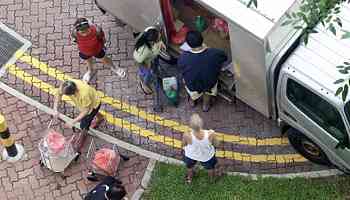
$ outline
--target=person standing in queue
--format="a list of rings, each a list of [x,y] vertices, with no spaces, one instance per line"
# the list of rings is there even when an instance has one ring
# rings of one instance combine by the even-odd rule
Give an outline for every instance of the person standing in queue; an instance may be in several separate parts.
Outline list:
[[[105,45],[105,35],[101,27],[94,25],[90,24],[86,18],[78,18],[74,24],[74,29],[71,36],[72,36],[74,42],[76,42],[78,46],[80,58],[87,62],[88,71],[83,75],[83,80],[88,83],[93,75],[93,69],[94,57],[101,60],[104,64],[110,66],[112,71],[116,73],[119,77],[125,77],[126,75],[125,71],[121,68],[115,66],[110,58],[106,55],[105,48],[104,43]]]
[[[138,75],[140,79],[139,85],[143,92],[147,95],[152,94],[156,83],[155,71],[158,64],[159,64],[157,58],[162,50],[160,49],[166,48],[164,44],[161,39],[161,35],[159,31],[156,27],[151,26],[147,28],[136,38],[136,42],[133,54],[134,59],[139,66]]]
[[[75,106],[79,109],[80,113],[78,116],[73,119],[72,123],[66,123],[65,126],[67,128],[72,128],[76,123],[80,122],[81,134],[78,143],[78,154],[80,155],[86,139],[88,132],[89,128],[95,128],[101,123],[104,118],[102,114],[99,111],[101,106],[101,102],[100,98],[97,94],[96,90],[83,81],[75,79],[65,81],[61,84],[56,93],[54,104],[55,116],[57,118],[59,113],[58,112],[59,104],[62,99],[63,95],[68,98],[68,100],[72,101]]]
[[[206,47],[203,43],[203,38],[200,32],[196,31],[191,31],[187,33],[186,40],[187,44],[191,47],[191,51],[184,51],[180,56],[178,60],[178,66],[182,72],[183,77],[185,84],[185,88],[189,96],[189,100],[191,107],[194,107],[197,103],[199,99],[203,96],[203,104],[202,108],[203,112],[208,112],[210,108],[210,100],[211,96],[216,96],[218,91],[218,78],[222,67],[224,63],[228,58],[224,51],[219,49]]]
[[[139,85],[142,91],[147,95],[155,93],[154,100],[153,110],[157,112],[161,112],[163,108],[162,107],[162,103],[160,99],[160,93],[161,87],[159,77],[159,57],[161,50],[166,48],[164,44],[161,39],[161,34],[156,27],[151,26],[147,28],[136,38],[136,42],[134,51],[133,55],[136,62],[139,66],[138,75],[140,80]]]
[[[215,131],[211,130],[203,130],[203,121],[198,114],[193,114],[190,119],[190,124],[191,132],[184,134],[182,141],[183,148],[184,152],[183,160],[187,168],[187,172],[185,178],[186,183],[191,183],[194,175],[194,168],[197,162],[200,162],[203,167],[208,171],[208,175],[211,180],[214,180],[215,175],[216,177],[215,169],[218,162],[215,155],[216,151],[215,150],[214,143],[217,144]]]

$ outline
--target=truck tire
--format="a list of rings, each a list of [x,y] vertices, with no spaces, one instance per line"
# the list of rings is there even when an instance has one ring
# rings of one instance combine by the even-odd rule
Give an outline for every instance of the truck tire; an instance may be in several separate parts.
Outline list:
[[[327,156],[319,146],[313,142],[302,133],[299,131],[293,128],[289,128],[286,132],[286,133],[291,144],[297,151],[299,153],[310,161],[318,164],[330,166],[331,164]]]

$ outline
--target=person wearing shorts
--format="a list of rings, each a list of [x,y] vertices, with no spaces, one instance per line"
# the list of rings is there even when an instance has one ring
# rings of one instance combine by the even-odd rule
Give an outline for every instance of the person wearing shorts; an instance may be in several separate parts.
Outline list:
[[[90,25],[86,18],[78,18],[74,25],[75,28],[71,35],[75,43],[77,43],[79,51],[79,55],[81,59],[86,60],[88,68],[88,70],[83,77],[84,82],[89,82],[93,73],[93,58],[101,59],[104,64],[110,66],[112,71],[116,73],[121,77],[125,77],[126,74],[124,70],[118,67],[114,66],[112,60],[106,56],[105,48],[104,43],[105,45],[105,35],[102,29],[95,25]]]
[[[80,111],[79,115],[73,119],[72,123],[66,123],[65,126],[67,128],[72,128],[74,124],[80,122],[80,127],[82,131],[81,137],[79,138],[79,142],[78,153],[80,153],[84,145],[86,137],[87,137],[87,133],[90,127],[95,128],[101,123],[104,118],[99,111],[101,104],[100,98],[97,94],[96,90],[83,81],[75,79],[69,80],[63,82],[57,90],[54,105],[55,117],[58,117],[58,113],[59,103],[63,95],[69,99]]]
[[[185,181],[190,184],[194,175],[194,167],[197,162],[200,162],[203,167],[208,171],[208,175],[211,180],[215,177],[215,169],[218,161],[215,155],[215,148],[213,144],[215,141],[215,132],[212,130],[202,130],[203,125],[203,121],[198,114],[193,114],[190,120],[190,124],[191,132],[184,135],[182,142],[183,146],[184,154],[183,160],[186,166],[187,170],[186,176],[185,177]]]
[[[189,31],[186,36],[186,43],[192,48],[188,51],[183,51],[178,60],[178,67],[182,72],[186,90],[189,96],[189,102],[191,107],[195,107],[201,96],[203,100],[202,108],[203,112],[208,112],[211,106],[211,98],[217,96],[217,89],[219,77],[220,72],[223,65],[228,59],[226,53],[222,50],[214,48],[209,48],[203,43],[204,39],[201,33],[197,31]]]

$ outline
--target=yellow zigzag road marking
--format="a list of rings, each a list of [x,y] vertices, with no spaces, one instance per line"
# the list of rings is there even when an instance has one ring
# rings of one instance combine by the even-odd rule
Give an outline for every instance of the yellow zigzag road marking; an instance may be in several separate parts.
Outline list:
[[[307,160],[298,154],[264,154],[256,155],[236,152],[230,151],[217,151],[217,156],[220,157],[240,161],[254,162],[277,163],[281,164],[295,162],[304,162]],[[177,148],[181,148],[181,141],[176,139],[165,136],[157,135],[152,131],[143,128],[127,121],[119,118],[113,117],[113,115],[102,110],[101,112],[105,117],[108,122],[112,124],[123,128],[132,133],[137,134],[141,136],[146,137],[153,141],[160,142],[169,146]],[[48,84],[28,73],[13,65],[9,65],[8,68],[9,73],[17,77],[43,91],[52,95],[55,93],[55,89],[52,85]],[[69,103],[73,102],[69,101],[64,96],[63,100]]]
[[[101,91],[98,91],[98,95],[102,97],[102,102],[110,105],[115,108],[134,115],[144,119],[151,122],[156,123],[162,126],[168,127],[180,132],[184,133],[189,131],[190,129],[189,127],[176,121],[172,120],[166,119],[158,115],[148,113],[143,110],[114,98],[108,96]],[[289,143],[287,138],[275,138],[257,139],[253,137],[244,137],[235,135],[231,135],[222,133],[218,133],[218,139],[222,141],[246,145],[259,146],[288,145]],[[61,81],[68,80],[73,78],[59,70],[55,68],[50,67],[46,64],[33,57],[27,55],[19,57],[20,60],[27,63],[32,65],[33,67],[37,68],[51,76]]]

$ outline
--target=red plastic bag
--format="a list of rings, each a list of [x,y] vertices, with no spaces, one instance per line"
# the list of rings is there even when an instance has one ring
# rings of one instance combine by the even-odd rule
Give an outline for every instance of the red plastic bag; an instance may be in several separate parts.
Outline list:
[[[181,44],[185,42],[187,34],[190,30],[188,27],[184,26],[176,33],[171,35],[171,42],[174,44]]]
[[[105,172],[109,175],[114,175],[114,174],[117,170],[117,166],[118,166],[120,161],[120,157],[114,150],[105,148],[102,148],[96,152],[94,158],[92,162],[93,166]]]
[[[226,21],[220,18],[215,18],[213,24],[213,28],[218,31],[221,31],[227,34],[229,31],[228,25]]]
[[[53,130],[49,130],[48,135],[46,137],[46,141],[48,146],[49,152],[54,154],[58,154],[62,151],[64,150],[66,141],[65,137],[60,133],[57,132]]]

